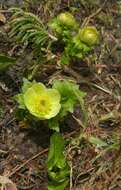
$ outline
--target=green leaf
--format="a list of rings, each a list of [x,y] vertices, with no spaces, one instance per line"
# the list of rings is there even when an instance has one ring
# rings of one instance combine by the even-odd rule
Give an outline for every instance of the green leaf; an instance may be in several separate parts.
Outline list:
[[[76,100],[70,98],[62,104],[62,108],[59,114],[60,117],[62,118],[68,114],[68,112],[73,113],[75,104],[76,104]]]
[[[69,165],[68,167],[67,163],[65,167],[60,169],[56,168],[55,168],[51,171],[48,172],[49,176],[51,179],[52,180],[56,182],[61,182],[62,181],[67,177],[69,177],[70,172]]]
[[[76,97],[77,97],[78,100],[80,104],[82,113],[83,113],[83,126],[86,127],[87,125],[88,117],[87,110],[86,112],[83,96],[84,98],[84,92],[83,92],[79,90],[75,91],[77,90],[74,91]],[[86,96],[86,93],[85,94]]]
[[[55,166],[59,168],[64,168],[66,164],[65,161],[65,157],[63,151],[64,153],[65,147],[65,142],[61,134],[56,132],[56,133],[53,134],[50,140],[50,147],[48,157],[47,164],[48,170],[50,170],[51,171]]]
[[[4,71],[5,70],[10,66],[16,63],[16,60],[15,59],[4,55],[0,55],[0,71]]]
[[[18,105],[19,103],[18,108],[22,109],[26,109],[24,102],[23,94],[21,93],[15,96],[14,95],[14,99],[18,102]]]
[[[81,107],[81,110],[83,114],[83,124],[86,128],[87,120],[87,113],[85,109],[84,102],[84,98],[86,94],[87,93],[83,92],[80,90],[78,85],[73,82],[67,80],[59,81],[60,80],[56,81],[58,80],[54,81],[53,88],[57,89],[61,95],[61,110],[59,114],[59,115],[61,118],[67,115],[68,111],[69,112],[73,113],[74,108],[77,103],[79,103]]]
[[[50,146],[48,158],[47,165],[48,169],[48,173],[50,181],[49,180],[48,189],[51,190],[64,190],[68,184],[69,180],[70,168],[68,164],[65,156],[64,155],[65,146],[65,142],[61,134],[56,132],[56,133],[53,134],[50,141]]]
[[[97,137],[92,136],[90,137],[89,138],[89,142],[100,147],[104,147],[107,146],[107,143],[103,141]]]
[[[63,33],[62,28],[59,23],[57,19],[58,18],[54,18],[51,22],[48,23],[49,27],[54,31],[59,34],[62,35],[62,31]]]
[[[45,27],[41,21],[41,19],[37,16],[29,12],[26,12],[21,9],[14,9],[16,10],[11,10],[13,14],[12,15],[11,20],[9,23],[9,24],[11,31],[9,32],[9,36],[11,37],[15,37],[16,42],[21,43],[25,43],[31,45],[34,49],[37,48],[40,54],[41,48],[45,43],[50,41],[50,36],[49,38],[48,32]]]
[[[61,64],[66,65],[68,65],[70,62],[70,58],[67,54],[66,56],[64,52],[61,57]]]
[[[83,98],[85,97],[86,93],[85,93],[80,90],[79,89],[79,85],[78,85],[74,82],[67,80],[62,80],[64,81],[60,80],[56,80],[55,82],[54,80],[53,88],[54,88],[58,90],[62,96],[62,101],[65,101],[69,99],[69,98],[74,99],[76,100],[75,91],[80,92],[80,96]]]
[[[48,119],[48,124],[49,128],[56,131],[57,132],[59,132],[60,131],[59,126],[59,122],[57,117],[55,117],[53,118],[49,120]]]
[[[31,87],[34,82],[31,82],[29,81],[25,78],[23,78],[23,84],[22,89],[22,93],[20,93],[14,96],[14,100],[16,100],[17,101],[19,105],[18,104],[18,108],[22,109],[26,109],[26,107],[24,101],[24,94],[28,89],[29,88]]]
[[[30,82],[28,79],[24,78],[23,79],[23,84],[22,89],[22,93],[25,93],[28,89],[29,88],[33,85],[34,82]]]
[[[48,190],[65,190],[65,189],[69,182],[69,180],[67,177],[65,180],[60,183],[54,183],[56,182],[52,183],[54,182],[49,182],[48,185]]]
[[[27,110],[25,109],[16,108],[14,114],[15,112],[15,117],[17,120],[18,121],[22,121],[26,120],[26,116],[28,115]]]
[[[53,86],[53,88],[57,89],[60,93],[62,97],[62,102],[64,102],[70,98],[74,99],[72,98],[76,99],[75,98],[73,95],[73,91],[71,87],[73,84],[73,83],[67,80],[62,80],[64,81],[60,80],[55,80]]]

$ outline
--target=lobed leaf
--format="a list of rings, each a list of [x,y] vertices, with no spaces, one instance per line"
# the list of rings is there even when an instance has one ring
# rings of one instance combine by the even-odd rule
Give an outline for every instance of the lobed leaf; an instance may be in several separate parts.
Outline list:
[[[48,157],[47,164],[48,170],[50,170],[51,171],[54,166],[61,168],[65,167],[65,160],[64,153],[63,153],[65,149],[65,143],[63,138],[60,133],[57,133],[57,132],[53,134],[50,140],[50,147]]]
[[[86,94],[87,93],[85,93],[80,90],[78,85],[70,81],[66,80],[61,81],[57,80],[55,82],[54,80],[53,88],[57,89],[61,95],[61,106],[62,104],[61,110],[59,114],[59,115],[61,118],[67,115],[68,111],[69,112],[73,113],[74,108],[77,103],[79,102],[81,107],[81,110],[83,114],[83,119],[84,117],[83,122],[84,126],[86,126],[87,122],[87,113],[85,109],[84,102],[84,98]]]

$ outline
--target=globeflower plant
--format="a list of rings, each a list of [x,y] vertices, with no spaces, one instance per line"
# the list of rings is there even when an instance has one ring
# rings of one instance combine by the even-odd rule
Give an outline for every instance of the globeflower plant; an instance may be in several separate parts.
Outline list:
[[[48,156],[47,165],[49,181],[48,184],[48,190],[64,190],[69,184],[70,170],[70,166],[66,157],[65,152],[65,147],[66,143],[65,140],[60,132],[60,126],[62,125],[62,121],[64,120],[68,113],[73,113],[74,109],[77,104],[80,105],[80,109],[82,113],[82,126],[85,127],[87,126],[87,114],[84,105],[84,98],[86,93],[80,90],[78,85],[74,81],[66,80],[54,80],[52,83],[52,87],[48,88],[42,83],[34,81],[31,82],[24,78],[21,93],[15,96],[16,99],[19,104],[19,112],[24,111],[20,109],[25,109],[24,116],[25,121],[29,121],[30,124],[34,119],[38,118],[40,121],[37,120],[37,122],[41,122],[41,120],[46,120],[49,128],[54,131],[53,135],[51,137],[50,142],[50,146]],[[28,109],[29,113],[25,111]],[[32,114],[35,118],[31,117]]]
[[[53,133],[50,139],[50,145],[47,162],[48,180],[48,190],[66,190],[69,185],[69,179],[72,179],[71,170],[72,166],[68,159],[70,153],[66,154],[66,146],[71,144],[71,139],[67,142],[61,133],[65,129],[68,122],[66,122],[66,117],[71,117],[75,119],[81,127],[85,129],[88,125],[88,115],[85,106],[85,99],[86,93],[80,90],[80,87],[73,78],[70,72],[70,76],[67,76],[68,80],[60,75],[57,76],[58,80],[56,80],[56,75],[49,76],[50,78],[49,82],[51,87],[46,87],[42,82],[30,81],[24,78],[21,92],[15,96],[18,106],[15,113],[18,119],[23,121],[22,124],[26,127],[30,126],[30,128],[35,126],[37,131],[39,126],[42,131],[41,125],[49,128],[48,132],[53,131]],[[18,45],[23,44],[25,48],[29,48],[31,50],[30,63],[26,68],[25,73],[31,81],[35,77],[38,71],[40,72],[47,68],[45,64],[54,63],[59,65],[59,71],[65,72],[65,67],[60,65],[76,64],[76,61],[84,60],[99,41],[99,34],[97,30],[94,26],[85,26],[77,21],[73,14],[69,12],[62,12],[47,23],[47,26],[43,23],[39,17],[30,12],[27,12],[20,8],[12,8],[10,11],[12,15],[7,27],[9,26],[9,36],[13,41],[13,36]],[[89,141],[94,144],[101,144],[105,146],[102,142],[94,138]],[[80,111],[79,120],[75,115],[75,108]],[[86,138],[84,135],[80,134],[78,139]],[[70,190],[72,185],[70,181]],[[45,65],[41,67],[41,63]],[[54,67],[54,71],[58,68]]]

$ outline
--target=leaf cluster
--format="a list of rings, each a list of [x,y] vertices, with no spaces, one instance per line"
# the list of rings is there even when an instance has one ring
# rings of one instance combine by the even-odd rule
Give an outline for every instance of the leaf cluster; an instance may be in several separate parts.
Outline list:
[[[65,148],[65,142],[61,134],[56,132],[51,136],[50,143],[50,147],[48,156],[47,165],[48,169],[48,173],[50,180],[48,186],[48,190],[64,190],[67,185],[68,185],[69,179],[70,169],[65,156],[64,154]]]
[[[78,85],[75,83],[71,81],[65,80],[55,80],[53,84],[53,88],[57,89],[59,92],[61,96],[61,109],[59,115],[58,113],[58,117],[61,121],[61,118],[64,118],[69,112],[72,113],[73,113],[74,109],[77,104],[80,104],[80,110],[82,111],[83,119],[83,126],[86,127],[87,121],[87,113],[85,109],[84,100],[84,99],[86,95],[86,93],[80,90]],[[57,117],[56,118],[57,120]]]
[[[63,53],[61,57],[61,63],[65,65],[65,64],[69,64],[72,58],[73,59],[83,59],[87,54],[89,52],[92,50],[92,47],[89,46],[79,40],[75,38],[72,38],[71,41],[69,41],[66,45]]]

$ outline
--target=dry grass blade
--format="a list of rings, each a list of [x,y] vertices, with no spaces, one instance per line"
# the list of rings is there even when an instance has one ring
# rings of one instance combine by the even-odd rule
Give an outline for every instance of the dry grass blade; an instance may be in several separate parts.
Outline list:
[[[4,23],[2,24],[6,23],[6,18],[1,12],[0,15],[0,22]]]
[[[4,176],[0,176],[0,180],[1,190],[17,190],[17,187],[16,186],[8,177]]]

